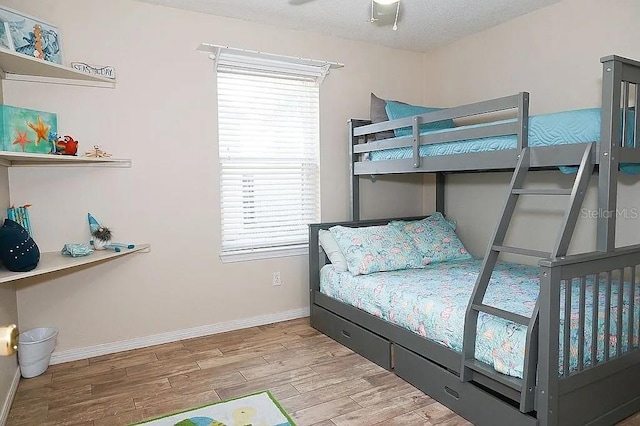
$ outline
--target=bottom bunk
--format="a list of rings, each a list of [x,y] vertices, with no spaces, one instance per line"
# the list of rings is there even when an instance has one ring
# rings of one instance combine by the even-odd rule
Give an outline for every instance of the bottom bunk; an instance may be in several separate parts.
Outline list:
[[[310,254],[311,325],[325,334],[396,374],[475,424],[534,425],[610,424],[640,410],[640,352],[637,345],[640,332],[640,291],[636,274],[640,259],[640,245],[609,253],[595,253],[541,261],[540,268],[503,263],[497,269],[484,302],[523,316],[530,316],[540,309],[534,328],[517,324],[486,314],[480,314],[476,350],[477,368],[470,381],[460,379],[463,364],[461,351],[465,311],[481,265],[477,260],[461,259],[420,268],[355,275],[332,264],[318,246],[318,232],[336,226],[357,227],[386,225],[389,221],[363,221],[347,223],[311,225]],[[527,372],[535,378],[531,387],[524,387]]]
[[[425,269],[409,269],[354,276],[348,272],[340,272],[332,265],[326,265],[321,269],[320,292],[339,301],[358,308],[458,352],[462,353],[465,313],[482,261],[474,259],[437,263]],[[571,286],[569,337],[569,350],[568,371],[576,371],[578,363],[579,341],[583,344],[583,364],[588,367],[594,364],[591,358],[593,352],[597,363],[605,360],[605,303],[608,295],[611,299],[610,313],[622,312],[622,334],[621,351],[627,352],[629,342],[637,350],[639,339],[628,339],[629,321],[637,324],[640,317],[640,288],[636,285],[633,304],[627,300],[632,291],[628,282],[622,286],[623,306],[618,306],[619,282],[613,282],[610,288],[601,279],[595,294],[593,276],[585,281],[584,330],[598,329],[597,342],[592,342],[590,331],[579,340],[578,329],[580,283],[574,282]],[[478,322],[475,358],[491,366],[498,372],[518,378],[523,378],[527,327],[481,312]],[[484,300],[485,304],[528,317],[532,316],[539,292],[538,267],[502,262],[497,265]],[[565,291],[563,283],[560,289],[560,354],[564,353],[564,327]],[[618,323],[610,321],[611,335],[615,335]],[[615,355],[615,341],[609,347],[609,356]],[[560,373],[565,369],[562,355],[559,359]],[[603,315],[597,315],[594,323],[594,311]]]

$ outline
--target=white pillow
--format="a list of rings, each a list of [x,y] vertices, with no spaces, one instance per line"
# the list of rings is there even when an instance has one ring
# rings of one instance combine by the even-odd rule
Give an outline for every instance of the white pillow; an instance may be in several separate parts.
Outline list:
[[[347,261],[330,231],[326,230],[319,230],[318,236],[320,244],[332,264],[337,271],[344,272],[348,270]]]

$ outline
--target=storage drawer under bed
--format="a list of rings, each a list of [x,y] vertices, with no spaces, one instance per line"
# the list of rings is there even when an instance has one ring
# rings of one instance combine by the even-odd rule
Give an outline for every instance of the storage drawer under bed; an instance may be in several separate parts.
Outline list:
[[[397,375],[462,416],[472,421],[479,426],[485,425],[498,426],[533,426],[537,424],[537,420],[533,417],[523,415],[518,409],[488,393],[469,382],[461,382],[459,377],[415,353],[406,349],[402,346],[394,345],[394,367]]]
[[[327,310],[316,305],[312,305],[311,320],[312,326],[343,345],[351,349],[366,358],[388,370],[391,370],[391,345],[389,341],[373,333],[338,316]]]

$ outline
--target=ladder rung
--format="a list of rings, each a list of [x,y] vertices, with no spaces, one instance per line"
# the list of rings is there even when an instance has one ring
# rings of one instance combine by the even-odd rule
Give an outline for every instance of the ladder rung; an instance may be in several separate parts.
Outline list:
[[[552,253],[536,250],[508,246],[492,245],[492,250],[496,251],[528,256],[540,258],[549,258]]]
[[[522,380],[514,377],[508,376],[504,374],[499,373],[489,365],[480,361],[476,360],[465,360],[465,366],[483,375],[491,378],[511,388],[521,392],[522,388]]]
[[[527,326],[530,322],[530,318],[501,309],[483,304],[472,304],[473,309],[479,312],[484,312],[491,315],[498,317],[520,324]]]
[[[513,189],[512,192],[513,194],[522,195],[571,195],[573,189]]]

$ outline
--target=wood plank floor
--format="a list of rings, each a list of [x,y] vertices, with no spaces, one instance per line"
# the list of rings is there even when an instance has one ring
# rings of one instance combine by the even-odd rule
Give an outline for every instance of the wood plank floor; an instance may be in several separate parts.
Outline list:
[[[311,328],[306,318],[172,343],[52,366],[43,375],[30,379],[21,379],[6,426],[31,425],[76,425],[91,426],[124,425],[161,415],[262,390],[269,389],[300,426],[404,425],[445,426],[471,425],[467,421],[400,379]],[[625,426],[640,425],[640,413],[620,423]]]

